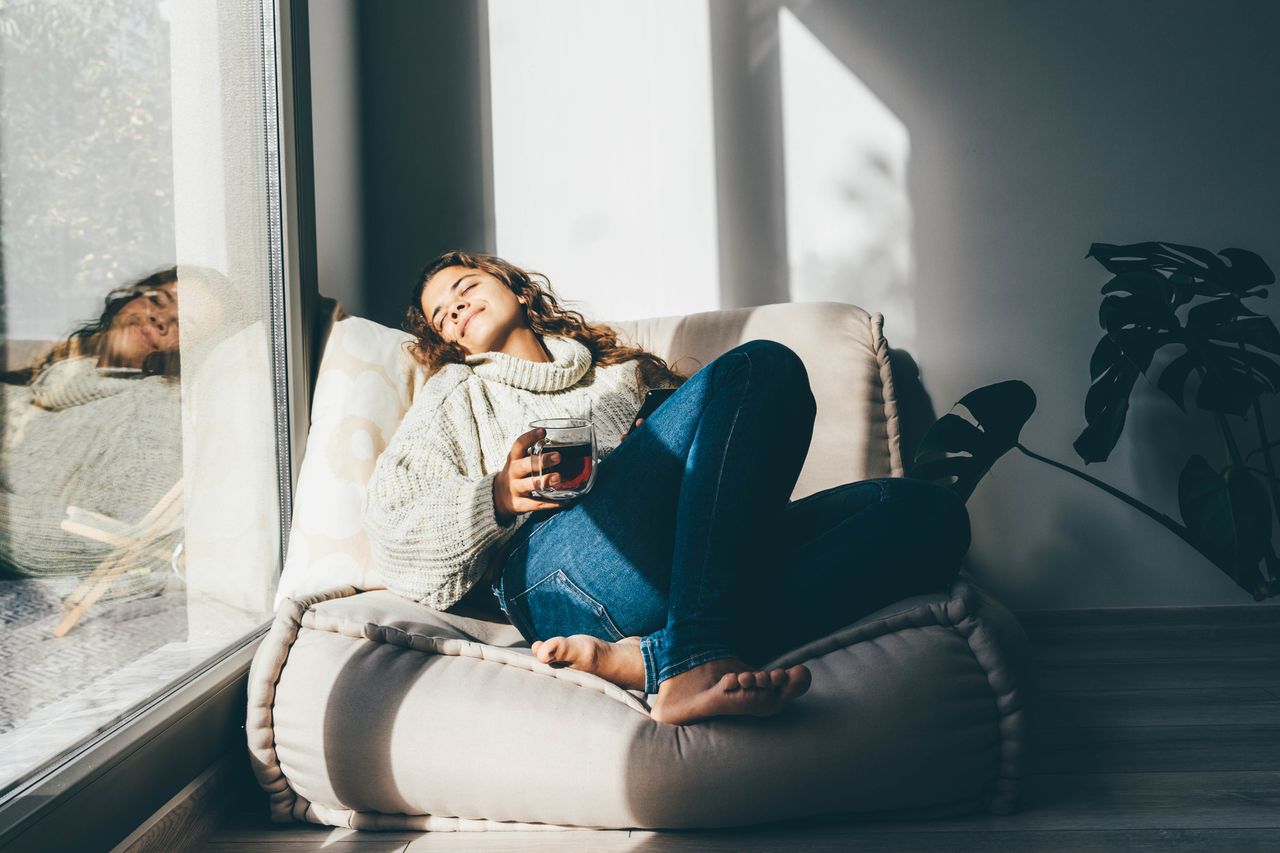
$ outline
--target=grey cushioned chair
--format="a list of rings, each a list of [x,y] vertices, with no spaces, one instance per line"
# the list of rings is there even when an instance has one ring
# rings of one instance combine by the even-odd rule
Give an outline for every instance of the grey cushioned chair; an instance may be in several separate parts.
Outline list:
[[[1009,611],[962,574],[949,590],[902,600],[776,659],[770,667],[805,662],[813,672],[813,687],[776,717],[720,717],[680,728],[651,720],[646,697],[585,673],[540,664],[512,625],[464,606],[443,614],[384,590],[345,585],[307,590],[294,579],[250,671],[247,734],[256,775],[269,796],[273,818],[369,829],[474,830],[730,827],[814,816],[937,817],[984,811],[1007,813],[1017,808],[1034,677],[1027,638]],[[839,303],[796,303],[611,324],[625,339],[647,348],[686,374],[743,341],[766,337],[789,345],[806,363],[818,406],[812,443],[792,499],[848,481],[903,474],[897,397],[881,315]],[[381,328],[362,320],[350,329],[366,337]],[[304,463],[298,499],[308,487]],[[402,334],[385,329],[387,342]]]

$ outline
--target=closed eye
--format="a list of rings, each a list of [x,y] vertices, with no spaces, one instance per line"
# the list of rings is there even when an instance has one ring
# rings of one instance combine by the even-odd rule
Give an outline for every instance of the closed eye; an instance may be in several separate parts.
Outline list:
[[[465,293],[471,289],[479,283],[474,281],[462,288],[461,293]],[[432,320],[435,321],[438,317],[440,310],[438,307],[433,313]]]

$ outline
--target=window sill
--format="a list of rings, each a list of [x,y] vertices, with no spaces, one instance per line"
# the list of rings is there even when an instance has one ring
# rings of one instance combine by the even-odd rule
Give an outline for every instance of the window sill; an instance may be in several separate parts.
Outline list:
[[[108,849],[126,836],[229,749],[243,742],[248,667],[270,623],[265,623],[223,654],[146,706],[107,729],[52,768],[34,776],[0,803],[0,848],[7,850]]]

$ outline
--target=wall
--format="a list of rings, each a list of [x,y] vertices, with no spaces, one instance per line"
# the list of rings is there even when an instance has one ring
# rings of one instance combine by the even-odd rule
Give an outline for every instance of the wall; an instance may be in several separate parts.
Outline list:
[[[311,4],[313,124],[317,181],[317,232],[321,294],[341,299],[349,312],[398,328],[418,271],[432,258],[448,248],[483,250],[492,246],[492,216],[485,189],[490,160],[486,131],[486,58],[482,49],[487,16],[483,2],[420,3],[415,0],[313,0]]]
[[[364,275],[363,222],[364,215],[361,179],[361,123],[359,119],[358,29],[357,10],[358,0],[310,0],[309,29],[311,62],[313,163],[317,186],[316,220],[317,238],[317,270],[320,293],[339,300],[348,312],[362,316],[366,306],[362,285]]]
[[[907,126],[912,144],[906,182],[913,215],[915,358],[938,415],[975,387],[1010,378],[1024,379],[1036,391],[1039,407],[1021,435],[1028,448],[1083,470],[1070,445],[1083,429],[1090,354],[1101,334],[1096,315],[1106,271],[1084,256],[1092,242],[1175,241],[1214,249],[1248,247],[1280,269],[1280,161],[1273,155],[1280,124],[1276,98],[1280,59],[1270,46],[1280,32],[1280,7],[1264,2],[1205,3],[1081,2],[1042,4],[981,0],[960,3],[904,2],[794,2],[789,10]],[[1253,600],[1221,572],[1158,525],[1094,487],[1014,451],[999,462],[969,501],[975,536],[970,558],[975,575],[1016,608],[1046,608],[1247,603]],[[1177,519],[1177,475],[1192,452],[1224,465],[1221,438],[1208,418],[1186,416],[1148,380],[1139,378],[1123,437],[1109,460],[1088,466],[1088,472]],[[1231,419],[1244,449],[1259,444],[1254,424]],[[1280,430],[1274,405],[1267,416],[1272,439]],[[894,343],[895,317],[886,310],[886,336]],[[1254,310],[1277,314],[1267,301],[1253,300]]]
[[[1091,243],[1159,239],[1209,247],[1245,246],[1280,268],[1280,161],[1271,154],[1280,124],[1275,102],[1280,59],[1270,47],[1280,29],[1280,8],[1268,2],[1190,3],[900,0],[896,2],[709,0],[720,304],[727,307],[797,299],[839,299],[884,312],[887,337],[919,370],[937,416],[973,388],[1014,377],[1031,384],[1039,407],[1021,435],[1029,449],[1084,470],[1070,445],[1083,428],[1089,357],[1100,335],[1096,311],[1107,274],[1085,255]],[[489,157],[484,4],[381,3],[360,5],[358,40],[365,315],[395,324],[413,271],[441,247],[492,245],[492,161]],[[1014,451],[998,463],[969,501],[975,537],[968,561],[977,579],[1016,609],[1247,603],[1251,599],[1207,561],[1153,522],[1088,484]],[[1123,437],[1108,461],[1087,466],[1087,471],[1176,519],[1178,473],[1192,452],[1222,465],[1221,439],[1209,419],[1185,416],[1147,380],[1139,379]],[[833,76],[827,97],[795,102],[801,66]],[[851,116],[854,105],[905,129],[875,134]],[[829,173],[793,165],[819,146]],[[1234,422],[1244,448],[1258,446],[1254,423]],[[820,239],[811,225],[828,209],[835,222]],[[328,4],[316,0],[311,14],[313,31]],[[1280,434],[1280,421],[1269,405],[1270,435]],[[841,144],[851,149],[846,167],[838,157]],[[797,62],[802,43],[812,62]],[[326,179],[318,164],[322,207]]]

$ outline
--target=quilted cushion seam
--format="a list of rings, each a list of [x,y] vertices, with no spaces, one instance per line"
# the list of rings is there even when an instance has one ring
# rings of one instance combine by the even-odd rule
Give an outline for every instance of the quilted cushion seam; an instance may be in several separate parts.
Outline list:
[[[999,757],[996,776],[988,783],[985,800],[988,811],[998,814],[1008,814],[1014,812],[1021,787],[1021,771],[1022,763],[1016,734],[1023,732],[1023,712],[1017,683],[1011,679],[1002,690],[994,683],[1001,669],[1009,670],[1009,665],[998,645],[992,640],[994,633],[985,620],[975,613],[971,603],[973,594],[968,584],[962,581],[958,585],[958,597],[963,603],[966,614],[952,625],[953,629],[964,636],[968,649],[984,672],[998,711],[997,728],[1000,738]],[[980,634],[986,637],[985,643],[974,640]]]

